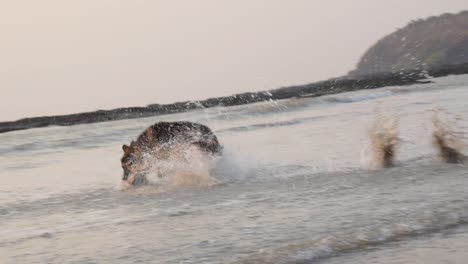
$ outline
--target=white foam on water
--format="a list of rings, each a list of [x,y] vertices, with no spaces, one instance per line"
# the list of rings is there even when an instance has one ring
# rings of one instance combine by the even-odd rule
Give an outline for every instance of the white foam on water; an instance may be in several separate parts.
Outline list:
[[[145,163],[150,164],[149,169],[146,173],[146,176],[151,183],[161,186],[177,187],[178,186],[209,186],[214,185],[218,182],[212,174],[212,171],[216,165],[217,157],[200,150],[197,146],[193,146],[182,145],[175,148],[173,152],[168,155],[167,159],[158,159],[148,155],[145,158]]]
[[[313,238],[309,240],[288,244],[282,247],[265,250],[241,260],[232,263],[251,263],[262,264],[285,263],[310,263],[316,260],[331,257],[343,253],[353,251],[364,250],[371,246],[407,238],[414,236],[429,234],[452,227],[457,227],[464,224],[468,221],[468,208],[464,207],[462,208],[451,208],[455,210],[438,209],[428,212],[422,217],[411,218],[403,222],[394,223],[386,226],[366,227],[339,234]]]

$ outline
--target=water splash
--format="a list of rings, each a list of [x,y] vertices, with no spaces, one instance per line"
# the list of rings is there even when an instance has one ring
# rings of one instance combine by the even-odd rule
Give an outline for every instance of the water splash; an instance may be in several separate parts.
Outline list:
[[[461,120],[458,116],[452,119],[446,117],[442,119],[441,116],[443,113],[441,109],[435,109],[432,119],[433,127],[434,128],[432,142],[438,153],[439,158],[443,161],[447,163],[461,163],[466,160],[466,156],[464,156],[462,152],[465,147],[464,139],[464,135],[457,121]]]
[[[370,144],[370,148],[371,154],[368,164],[368,168],[373,170],[391,167],[394,165],[395,151],[397,144],[400,140],[398,137],[398,121],[396,117],[387,115],[379,115],[374,122],[373,126],[369,129]]]
[[[200,186],[211,186],[217,184],[218,180],[212,175],[216,165],[217,157],[201,150],[196,146],[184,144],[180,144],[172,147],[170,151],[157,156],[149,154],[145,154],[143,158],[143,162],[148,169],[143,172],[143,176],[137,178],[134,186],[140,186],[148,184],[149,188],[156,186],[159,188],[163,187],[172,188],[177,187]],[[124,190],[133,189],[129,184],[121,183],[119,189]]]

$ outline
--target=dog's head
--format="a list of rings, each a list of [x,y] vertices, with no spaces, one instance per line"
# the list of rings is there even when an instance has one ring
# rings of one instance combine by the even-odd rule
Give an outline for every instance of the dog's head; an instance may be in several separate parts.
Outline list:
[[[131,142],[130,146],[126,145],[123,145],[122,147],[124,154],[122,158],[121,159],[121,164],[123,171],[123,176],[122,180],[127,181],[131,184],[132,184],[137,175],[139,171],[140,164],[140,151],[138,147],[135,142]]]

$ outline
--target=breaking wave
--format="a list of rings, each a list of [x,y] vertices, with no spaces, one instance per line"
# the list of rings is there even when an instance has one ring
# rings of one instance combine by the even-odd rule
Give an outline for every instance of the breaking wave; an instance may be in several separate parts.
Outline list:
[[[366,250],[368,247],[422,235],[426,235],[448,229],[468,224],[468,206],[454,207],[451,208],[435,209],[429,211],[425,211],[420,215],[413,215],[409,218],[395,223],[389,223],[386,225],[378,225],[359,228],[350,230],[346,233],[326,235],[290,244],[283,247],[265,249],[258,253],[239,260],[232,263],[254,264],[264,264],[283,263],[288,264],[311,263],[316,260],[328,258],[340,254],[362,250]]]

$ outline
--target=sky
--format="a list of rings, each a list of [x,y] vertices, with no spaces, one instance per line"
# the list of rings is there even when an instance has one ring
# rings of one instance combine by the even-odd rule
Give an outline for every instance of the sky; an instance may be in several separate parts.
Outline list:
[[[0,88],[2,99],[0,106],[0,121],[8,121],[25,117],[64,114],[129,106],[143,106],[149,104],[201,99],[250,91],[256,91],[312,82],[343,75],[353,69],[364,52],[379,39],[397,29],[403,27],[411,20],[449,12],[453,13],[468,9],[468,0],[352,0],[290,0],[165,0],[16,0],[0,2]]]

